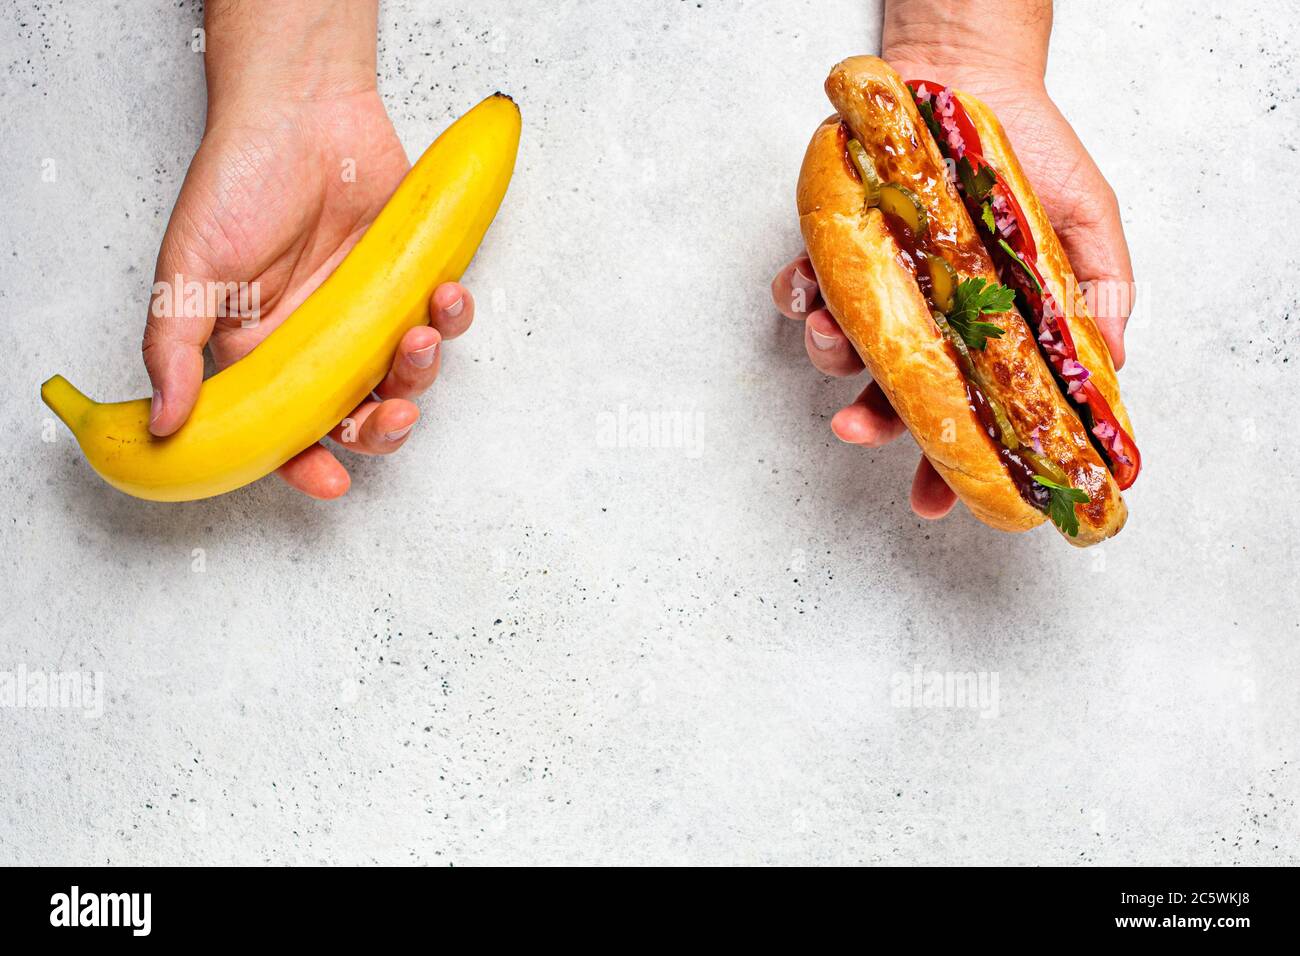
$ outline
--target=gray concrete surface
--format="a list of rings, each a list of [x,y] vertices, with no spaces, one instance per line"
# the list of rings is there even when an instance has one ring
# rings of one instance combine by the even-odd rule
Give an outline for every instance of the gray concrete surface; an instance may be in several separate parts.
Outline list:
[[[502,213],[468,276],[483,310],[472,334],[454,344],[415,439],[391,461],[355,461],[354,491],[341,503],[312,503],[271,479],[216,500],[173,506],[136,502],[101,484],[37,399],[38,383],[57,370],[104,399],[147,393],[137,346],[158,239],[202,126],[202,66],[186,45],[200,15],[194,4],[12,2],[0,14],[1,355],[0,496],[0,672],[101,674],[102,707],[0,707],[0,862],[20,863],[1299,863],[1297,540],[1297,173],[1296,11],[1276,4],[1233,4],[1231,15],[1176,3],[1060,3],[1049,86],[1119,191],[1142,289],[1122,378],[1147,463],[1124,534],[1097,551],[1074,552],[1047,529],[1011,538],[961,515],[926,525],[907,510],[911,440],[874,453],[839,445],[827,420],[860,384],[825,380],[807,366],[798,330],[769,307],[769,274],[799,247],[791,193],[808,133],[828,111],[819,84],[837,57],[877,48],[876,12],[861,3],[559,3],[543,18],[529,4],[384,2],[380,87],[412,155],[480,97],[499,88],[518,96],[526,124],[518,173]],[[986,675],[979,707],[900,707],[916,671]],[[672,447],[650,447],[620,426],[658,414],[685,426]]]

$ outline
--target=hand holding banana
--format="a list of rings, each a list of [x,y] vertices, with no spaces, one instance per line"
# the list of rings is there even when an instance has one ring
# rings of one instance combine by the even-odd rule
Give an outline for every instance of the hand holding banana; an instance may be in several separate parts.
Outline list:
[[[230,491],[272,472],[326,435],[384,381],[393,355],[409,331],[427,323],[430,296],[441,284],[460,277],[494,217],[511,178],[520,130],[519,112],[512,101],[499,94],[484,101],[445,131],[410,171],[369,228],[334,271],[250,353],[203,383],[188,421],[172,435],[156,437],[159,409],[151,400],[100,404],[87,399],[60,375],[42,385],[42,398],[73,431],[94,469],[115,488],[144,499],[175,501],[207,497]]]

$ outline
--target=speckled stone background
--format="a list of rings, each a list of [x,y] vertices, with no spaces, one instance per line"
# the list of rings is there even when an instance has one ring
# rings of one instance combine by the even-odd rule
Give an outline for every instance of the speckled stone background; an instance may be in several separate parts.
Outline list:
[[[671,863],[1300,863],[1300,842],[1297,372],[1298,87],[1295,10],[1280,4],[1231,4],[1231,13],[1176,3],[1059,3],[1049,86],[1120,194],[1141,288],[1123,381],[1147,464],[1125,533],[1100,549],[1078,553],[1046,529],[1012,538],[961,515],[929,525],[908,512],[912,443],[873,452],[839,445],[827,420],[861,385],[823,379],[805,362],[799,329],[770,308],[768,277],[798,246],[792,188],[809,131],[828,111],[819,84],[836,58],[878,48],[878,12],[859,2],[560,2],[543,17],[531,4],[383,2],[379,85],[412,155],[483,95],[502,88],[521,102],[526,126],[517,179],[468,277],[482,304],[476,328],[453,346],[415,437],[395,459],[354,461],[354,488],[343,502],[315,504],[271,479],[216,500],[171,506],[134,501],[100,483],[38,401],[38,383],[57,370],[98,398],[147,394],[138,343],[158,240],[203,123],[202,65],[187,45],[201,14],[194,4],[8,2],[0,13],[0,353],[5,356],[0,424],[0,672],[101,672],[104,714],[10,706],[0,710],[0,863]],[[996,675],[997,709],[898,707],[896,677],[916,670]],[[657,415],[683,426],[674,447],[647,447],[610,424]]]

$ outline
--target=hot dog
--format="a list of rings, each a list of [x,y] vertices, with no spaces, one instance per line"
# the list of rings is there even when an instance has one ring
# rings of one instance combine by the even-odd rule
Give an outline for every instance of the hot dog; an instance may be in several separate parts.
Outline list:
[[[994,115],[975,98],[922,80],[907,84],[878,57],[854,57],[835,66],[825,86],[837,113],[816,129],[801,169],[797,197],[801,228],[824,301],[938,472],[977,518],[998,529],[1022,532],[1049,519],[1076,545],[1094,544],[1120,531],[1128,514],[1120,492],[1134,481],[1141,464],[1108,351],[1091,318],[1063,250]]]

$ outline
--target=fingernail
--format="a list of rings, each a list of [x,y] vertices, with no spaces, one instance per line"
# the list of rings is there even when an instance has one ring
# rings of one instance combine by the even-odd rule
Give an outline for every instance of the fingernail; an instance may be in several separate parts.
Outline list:
[[[464,306],[463,296],[456,299],[456,301],[442,309],[443,313],[449,317],[457,317],[462,313]]]
[[[399,441],[409,433],[413,427],[413,424],[400,429],[386,433],[385,438],[390,442],[395,442]]]
[[[804,274],[800,267],[796,265],[791,277],[791,283],[793,287],[802,289],[806,292],[810,292],[817,288],[817,283],[815,279]]]
[[[412,364],[419,368],[428,368],[433,364],[436,354],[438,343],[436,342],[426,347],[409,353],[409,358]]]
[[[810,327],[811,334],[814,346],[820,350],[829,350],[838,346],[840,339],[836,336],[826,335]]]
[[[163,395],[161,389],[154,389],[152,395],[150,419],[150,425],[155,424],[161,416],[163,411]]]

